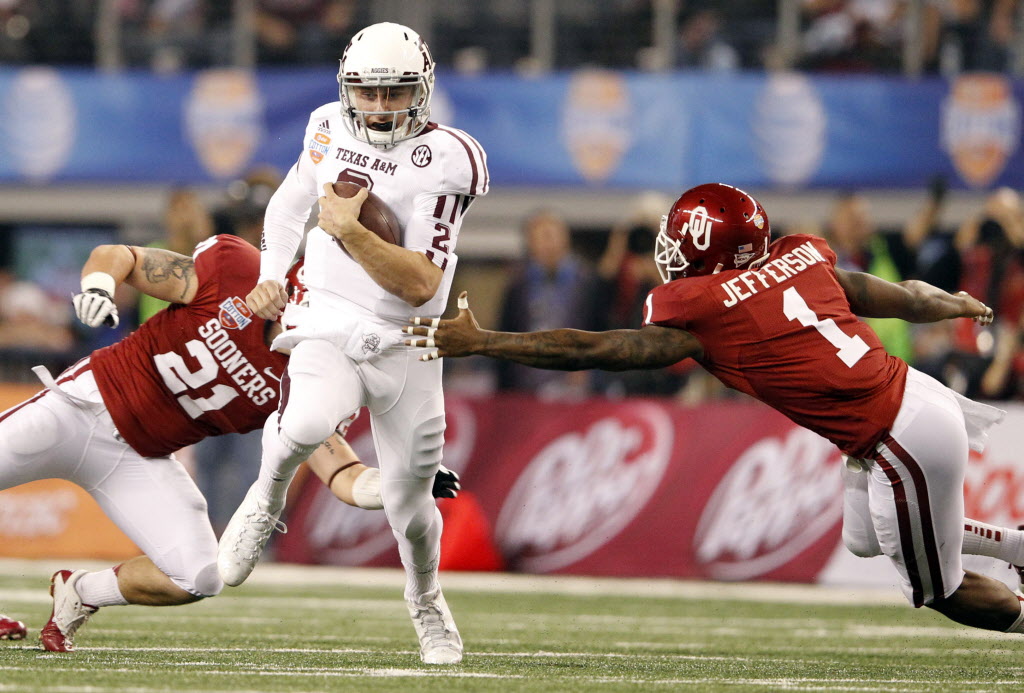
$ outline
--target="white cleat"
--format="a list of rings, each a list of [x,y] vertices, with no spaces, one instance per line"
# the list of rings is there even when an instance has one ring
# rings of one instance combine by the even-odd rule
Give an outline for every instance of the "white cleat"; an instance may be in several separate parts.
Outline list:
[[[269,513],[257,500],[254,491],[251,487],[242,502],[231,518],[220,540],[217,561],[218,572],[224,583],[230,586],[236,586],[244,582],[256,565],[270,537],[275,530],[287,533],[286,525],[278,520],[281,512]]]
[[[421,660],[427,664],[456,664],[462,661],[463,643],[442,593],[438,589],[437,596],[422,603],[407,601],[407,606],[419,639]]]
[[[52,652],[69,652],[74,651],[73,639],[76,632],[98,608],[83,603],[76,589],[77,582],[86,574],[86,570],[58,570],[51,578],[50,594],[53,598],[53,607],[50,618],[40,633],[40,641],[44,650]]]

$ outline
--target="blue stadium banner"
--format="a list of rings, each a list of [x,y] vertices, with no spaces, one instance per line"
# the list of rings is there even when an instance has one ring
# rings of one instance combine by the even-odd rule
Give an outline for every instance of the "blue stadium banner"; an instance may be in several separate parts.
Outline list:
[[[789,189],[824,187],[922,187],[935,174],[945,174],[955,187],[982,189],[1003,184],[1024,188],[1024,163],[1020,145],[1023,84],[1002,75],[982,73],[916,80],[875,76],[811,76],[793,73],[651,74],[593,69],[529,78],[503,73],[468,76],[440,73],[433,104],[435,120],[468,130],[485,146],[494,185],[581,188],[680,188],[711,180],[726,180],[749,187]],[[258,162],[288,169],[300,153],[307,115],[319,105],[338,99],[333,69],[243,71],[216,69],[163,77],[140,72],[104,74],[88,70],[2,67],[0,77],[0,182],[208,183],[236,178]]]

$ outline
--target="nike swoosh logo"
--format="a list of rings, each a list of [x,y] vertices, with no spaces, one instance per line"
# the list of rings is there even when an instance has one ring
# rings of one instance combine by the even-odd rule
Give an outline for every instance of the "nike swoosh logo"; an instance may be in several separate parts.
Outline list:
[[[265,367],[263,371],[266,375],[280,383],[283,378],[276,376],[271,367]]]

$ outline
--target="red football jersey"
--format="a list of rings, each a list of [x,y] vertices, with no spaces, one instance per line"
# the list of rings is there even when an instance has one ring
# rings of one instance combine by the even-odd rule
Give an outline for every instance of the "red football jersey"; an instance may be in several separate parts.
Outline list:
[[[906,363],[886,352],[872,329],[853,314],[835,273],[836,256],[823,239],[805,234],[780,238],[770,246],[768,261],[758,270],[731,270],[708,276],[680,279],[657,287],[648,295],[643,322],[689,330],[704,346],[703,366],[723,383],[767,403],[797,423],[829,439],[845,453],[858,457],[867,457],[894,421],[901,404],[907,369]]]
[[[260,252],[238,237],[221,235],[199,244],[193,254],[199,290],[190,304],[174,304],[158,313],[125,339],[93,353],[91,363],[100,392],[121,437],[139,453],[148,457],[163,456],[209,436],[260,429],[277,406],[280,386],[288,358],[270,351],[264,342],[265,321],[252,314],[243,300],[258,280]]]

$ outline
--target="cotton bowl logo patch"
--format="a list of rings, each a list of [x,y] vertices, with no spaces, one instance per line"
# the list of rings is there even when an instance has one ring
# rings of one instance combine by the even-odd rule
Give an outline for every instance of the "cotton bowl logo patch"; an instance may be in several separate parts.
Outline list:
[[[953,85],[950,93],[941,106],[941,145],[950,155],[958,172],[967,183],[974,187],[985,187],[1002,173],[1009,158],[1017,149],[1021,132],[1020,107],[1013,97],[1010,83],[1005,77],[995,74],[975,74],[961,77]]]
[[[227,329],[243,329],[252,322],[253,313],[241,298],[237,297],[231,297],[224,300],[220,305],[219,321],[221,325]]]

